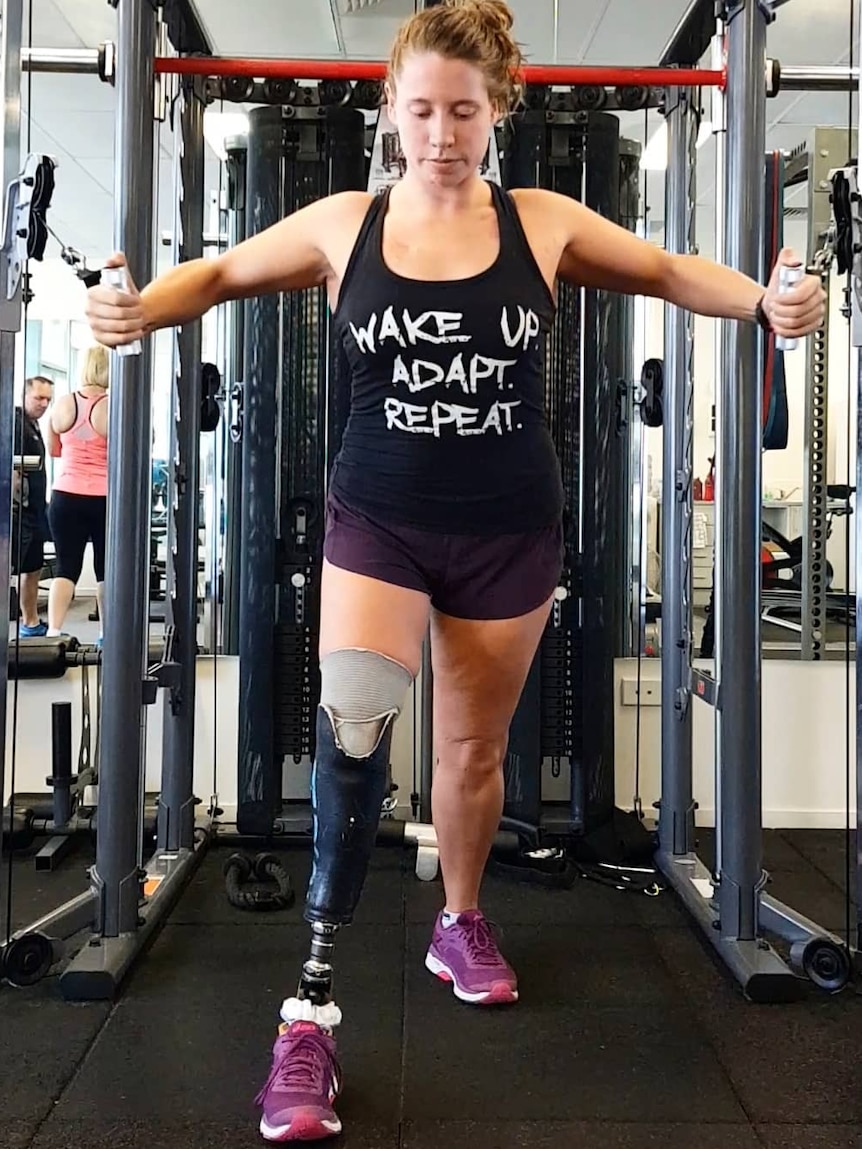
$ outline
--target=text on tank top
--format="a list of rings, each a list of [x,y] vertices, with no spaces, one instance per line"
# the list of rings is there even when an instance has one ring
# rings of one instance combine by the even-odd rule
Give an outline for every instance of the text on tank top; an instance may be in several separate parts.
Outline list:
[[[409,279],[390,271],[383,259],[383,227],[389,198],[386,192],[370,206],[345,274],[333,322],[350,366],[352,385],[350,413],[330,489],[347,504],[380,520],[405,523],[441,533],[489,535],[539,530],[555,520],[562,512],[563,494],[559,465],[545,415],[544,348],[555,314],[554,300],[528,244],[513,200],[495,184],[489,183],[498,220],[500,244],[498,257],[486,271],[464,280],[430,282]]]
[[[93,428],[92,419],[94,408],[106,399],[106,395],[87,397],[76,391],[73,395],[76,408],[76,421],[70,429],[59,436],[62,446],[59,468],[53,483],[53,488],[68,493],[92,496],[105,496],[107,492],[107,440]]]

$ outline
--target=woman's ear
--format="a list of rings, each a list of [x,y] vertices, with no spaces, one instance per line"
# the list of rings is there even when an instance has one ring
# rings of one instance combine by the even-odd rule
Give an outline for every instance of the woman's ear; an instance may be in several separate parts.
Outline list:
[[[390,120],[395,125],[395,90],[390,80],[386,80],[384,87],[385,106]]]

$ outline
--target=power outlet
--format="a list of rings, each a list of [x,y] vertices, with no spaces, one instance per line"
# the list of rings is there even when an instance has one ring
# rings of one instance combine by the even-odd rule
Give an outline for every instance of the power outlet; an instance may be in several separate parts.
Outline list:
[[[640,683],[640,704],[644,707],[648,706],[659,707],[661,703],[661,682],[642,679]],[[622,678],[621,683],[621,701],[623,706],[630,706],[634,707],[638,705],[638,682],[636,678]]]

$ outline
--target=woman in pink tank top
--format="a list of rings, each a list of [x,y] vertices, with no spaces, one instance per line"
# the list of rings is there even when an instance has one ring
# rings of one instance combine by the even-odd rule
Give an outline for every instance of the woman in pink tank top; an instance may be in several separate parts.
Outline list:
[[[103,600],[107,499],[108,351],[98,344],[85,352],[81,388],[60,398],[53,407],[47,439],[50,453],[60,461],[55,470],[48,512],[49,522],[55,547],[57,572],[50,589],[48,608],[48,636],[60,634],[82,570],[86,545],[92,543],[100,621],[103,617]]]

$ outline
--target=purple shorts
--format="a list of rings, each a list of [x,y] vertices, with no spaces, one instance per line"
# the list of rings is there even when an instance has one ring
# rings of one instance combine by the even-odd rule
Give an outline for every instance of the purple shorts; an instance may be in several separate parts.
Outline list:
[[[534,532],[497,536],[447,535],[398,524],[383,524],[348,506],[331,494],[328,503],[324,556],[333,566],[428,595],[434,608],[455,618],[482,620],[517,618],[534,611],[549,599],[559,584],[564,555],[563,533],[560,521]]]

